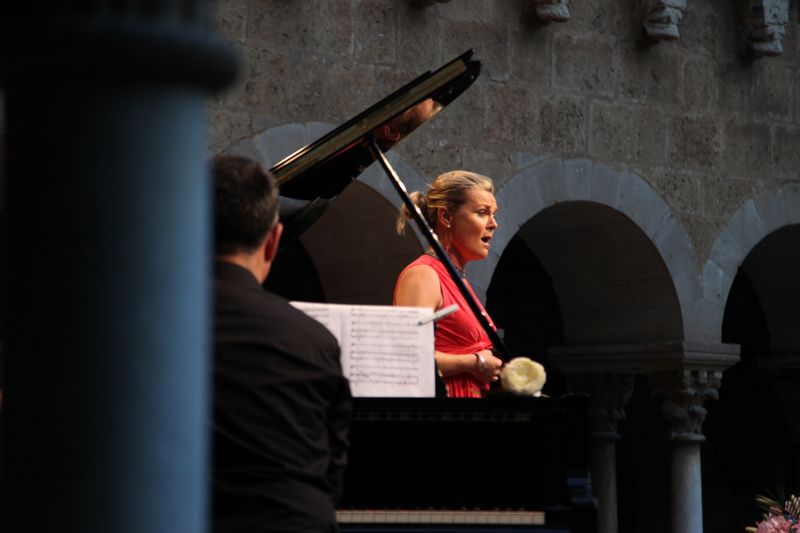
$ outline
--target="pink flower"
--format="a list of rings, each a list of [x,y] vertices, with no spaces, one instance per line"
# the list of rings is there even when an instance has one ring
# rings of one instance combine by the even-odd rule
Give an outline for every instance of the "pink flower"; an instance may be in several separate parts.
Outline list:
[[[792,522],[786,520],[783,515],[773,515],[768,518],[758,523],[757,533],[790,533],[793,531],[792,526],[793,526]]]

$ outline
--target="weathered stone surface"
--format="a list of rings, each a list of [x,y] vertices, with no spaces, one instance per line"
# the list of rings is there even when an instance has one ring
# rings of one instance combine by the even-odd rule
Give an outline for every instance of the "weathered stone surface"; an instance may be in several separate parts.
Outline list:
[[[438,67],[442,63],[451,57],[443,57],[439,46],[432,43],[431,36],[441,35],[443,18],[436,16],[431,16],[427,10],[416,9],[411,6],[403,4],[396,7],[398,48],[396,52],[398,66],[416,75],[427,70]],[[385,31],[390,31],[388,27]]]
[[[741,207],[746,199],[752,195],[752,185],[749,181],[721,176],[715,175],[709,175],[708,179],[701,183],[703,204],[702,207],[703,212],[706,216],[719,217],[726,219],[736,210]]]
[[[592,172],[592,162],[588,159],[575,159],[564,161],[564,170],[565,194],[567,200],[591,200]]]
[[[237,142],[247,137],[250,133],[249,122],[249,118],[246,112],[240,112],[222,109],[212,109],[209,113],[210,128],[209,129],[209,153],[215,154],[223,151]]]
[[[353,58],[354,44],[354,26],[353,19],[354,9],[351,2],[342,2],[338,0],[317,0],[308,3],[313,7],[315,14],[315,30],[313,34],[313,41],[314,49],[320,53],[331,54],[344,58]]]
[[[685,15],[680,25],[680,32],[681,36],[678,42],[681,48],[688,50],[695,56],[699,54],[709,56],[717,53],[720,48],[720,41],[723,29],[729,22],[726,17],[729,6],[722,6],[719,2],[713,5],[707,2],[690,1],[686,5]]]
[[[628,126],[629,118],[623,105],[596,101],[591,106],[591,120],[592,128],[590,134],[590,155],[597,159],[611,161],[616,160],[627,161],[631,159],[632,133]]]
[[[669,155],[672,159],[673,164],[690,168],[703,169],[717,168],[720,162],[721,151],[720,142],[720,127],[714,119],[707,117],[684,116],[674,118],[671,124]]]
[[[700,212],[701,202],[700,183],[704,178],[702,174],[697,174],[677,168],[666,168],[656,170],[647,177],[663,198],[667,199],[668,203],[677,211],[696,214]]]
[[[571,15],[567,30],[576,35],[598,34],[603,35],[613,35],[623,39],[631,37],[633,26],[630,20],[629,5],[620,0],[600,1],[602,2],[574,0],[569,4]]]
[[[282,51],[267,43],[259,42],[253,42],[247,47],[244,59],[244,72],[240,82],[237,86],[240,96],[240,105],[252,111],[265,112],[278,116],[286,117],[286,104],[288,97],[285,91],[286,83],[286,77],[292,73],[291,66],[292,59]]]
[[[585,112],[586,104],[582,98],[564,95],[546,99],[542,102],[540,115],[541,119],[541,145],[544,150],[559,153],[584,153],[586,148]]]
[[[210,4],[213,10],[212,19],[214,22],[214,27],[217,34],[235,43],[243,43],[247,35],[247,10],[246,8],[247,0],[219,0]]]
[[[482,79],[494,81],[508,81],[510,72],[509,55],[509,29],[499,21],[491,21],[460,22],[448,21],[442,22],[442,30],[441,47],[444,58],[454,57],[470,49],[476,49],[476,57],[482,61]]]
[[[492,117],[486,120],[484,127],[483,138],[495,143],[505,143],[505,146],[519,143],[520,138],[525,139],[535,138],[541,129],[537,107],[539,103],[534,91],[523,86],[496,85],[492,84],[485,88],[487,117]]]
[[[610,96],[614,89],[615,66],[613,47],[606,39],[589,39],[560,35],[556,35],[553,43],[555,72],[554,82],[556,87],[561,88],[580,91],[587,91],[600,95]]]
[[[769,172],[769,159],[771,140],[771,134],[769,126],[765,124],[752,122],[744,123],[730,121],[725,124],[723,139],[724,148],[723,167],[725,173],[730,176],[752,176],[766,178]]]
[[[791,102],[796,99],[797,89],[793,86],[797,75],[797,70],[778,62],[758,62],[756,70],[756,75],[753,85],[753,93],[751,103],[751,109],[753,113],[774,115],[777,120],[786,120],[791,118],[792,109]]]
[[[355,60],[364,63],[395,64],[398,48],[396,19],[397,15],[395,7],[396,3],[391,0],[359,0],[354,8],[355,26]]]
[[[297,62],[292,64],[291,72],[287,73],[290,96],[288,111],[300,121],[313,120],[323,120],[338,123],[366,108],[373,100],[375,77],[375,66],[339,62],[335,58],[323,55],[308,55],[300,58]],[[324,77],[319,76],[320,69],[326,73]],[[340,89],[348,86],[346,92]],[[288,81],[281,79],[281,84]]]
[[[772,140],[772,171],[776,177],[795,179],[800,178],[800,127],[792,126],[776,126],[775,130],[775,134]]]
[[[548,88],[552,86],[553,75],[552,50],[553,36],[551,32],[543,31],[531,31],[528,27],[511,34],[509,46],[511,78],[522,81],[538,88]]]
[[[313,46],[313,39],[315,15],[315,5],[311,2],[301,2],[293,1],[289,7],[283,2],[276,2],[269,0],[249,0],[247,14],[247,34],[248,46],[257,41],[263,42],[273,45],[279,50],[287,48],[300,49],[308,48]]]
[[[655,165],[661,165],[666,163],[667,149],[668,118],[662,110],[652,106],[635,106],[627,109],[625,114],[629,117],[630,122],[629,127],[632,132],[633,146],[630,156],[633,161]]]
[[[620,74],[620,92],[623,97],[638,102],[645,102],[651,105],[673,105],[678,103],[680,88],[680,57],[666,48],[652,47],[643,49],[628,45],[620,46],[619,54]]]
[[[684,63],[681,96],[681,100],[684,110],[702,113],[717,107],[718,93],[718,78],[716,74],[716,63],[709,58],[699,57],[690,59]]]

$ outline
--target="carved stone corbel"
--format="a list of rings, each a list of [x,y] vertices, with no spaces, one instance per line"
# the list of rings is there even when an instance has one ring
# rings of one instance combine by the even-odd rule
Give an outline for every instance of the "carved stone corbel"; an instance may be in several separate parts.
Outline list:
[[[757,57],[781,55],[783,52],[782,39],[786,31],[786,26],[789,19],[789,0],[748,0],[748,10],[745,16],[745,36],[750,51]]]
[[[653,8],[648,12],[643,23],[643,27],[648,38],[654,41],[660,41],[664,40],[668,41],[677,40],[680,36],[679,30],[678,26],[683,17],[683,13],[687,6],[687,0],[658,0]]]
[[[569,0],[536,0],[536,15],[541,19],[550,22],[564,22],[569,20],[571,16],[569,5]]]

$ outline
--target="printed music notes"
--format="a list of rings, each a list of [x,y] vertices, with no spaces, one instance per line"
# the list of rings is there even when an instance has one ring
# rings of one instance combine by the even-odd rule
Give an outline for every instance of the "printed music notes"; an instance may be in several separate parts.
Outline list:
[[[424,308],[389,306],[328,304],[294,301],[293,305],[326,326],[340,343],[343,373],[349,379],[353,397],[435,397],[434,372],[434,340],[432,312]]]

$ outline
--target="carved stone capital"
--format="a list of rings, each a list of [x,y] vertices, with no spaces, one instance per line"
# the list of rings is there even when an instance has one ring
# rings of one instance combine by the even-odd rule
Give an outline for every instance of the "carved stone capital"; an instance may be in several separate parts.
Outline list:
[[[786,26],[789,19],[789,0],[748,0],[748,12],[745,15],[745,36],[750,50],[756,57],[781,55],[783,52],[782,39],[786,31]]]
[[[634,380],[634,374],[600,373],[583,373],[570,376],[570,389],[588,394],[590,407],[589,416],[590,434],[593,438],[603,440],[618,440],[618,424],[625,419],[625,408],[633,392]]]
[[[682,19],[687,5],[687,0],[658,0],[652,8],[648,12],[643,22],[643,27],[648,38],[654,41],[660,41],[664,40],[668,41],[677,40],[680,36],[678,25]]]
[[[538,18],[550,22],[564,22],[570,19],[571,15],[569,7],[569,0],[536,0],[536,11]]]
[[[721,382],[722,372],[718,370],[676,369],[676,370],[657,372],[649,375],[654,394],[663,397],[661,406],[662,414],[670,425],[669,439],[678,442],[702,442],[706,439],[702,433],[702,425],[705,419],[707,412],[703,405],[709,399],[716,399]]]

